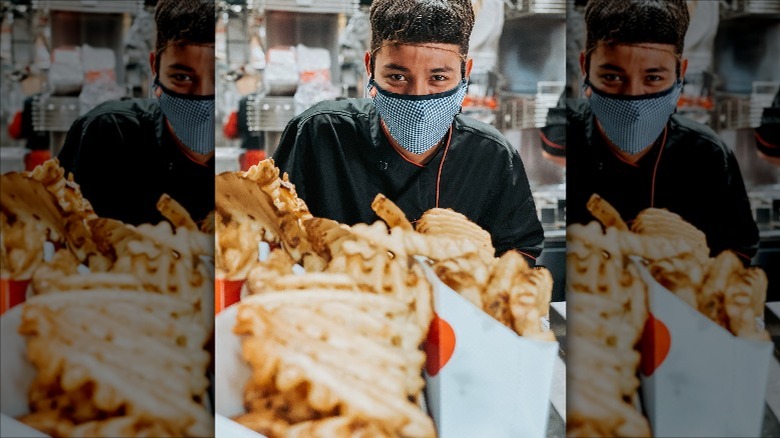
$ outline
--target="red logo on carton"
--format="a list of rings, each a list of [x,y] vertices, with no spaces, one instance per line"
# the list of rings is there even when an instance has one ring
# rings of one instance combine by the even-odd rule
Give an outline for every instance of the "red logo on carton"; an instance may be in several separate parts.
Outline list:
[[[229,306],[239,301],[240,301],[240,292],[245,280],[225,280],[217,278],[215,281],[215,315]]]
[[[427,356],[426,365],[426,370],[429,376],[433,376],[437,375],[441,369],[445,366],[451,357],[454,351],[456,339],[453,329],[445,320],[438,317],[435,313],[431,323],[426,341],[425,348]]]
[[[0,281],[0,315],[1,315],[13,307],[24,302],[26,298],[26,293],[30,280],[14,280],[2,278]]]
[[[671,342],[670,332],[664,323],[650,313],[645,324],[641,340],[641,364],[640,369],[643,375],[647,376],[651,376],[654,372],[663,362],[669,353]]]

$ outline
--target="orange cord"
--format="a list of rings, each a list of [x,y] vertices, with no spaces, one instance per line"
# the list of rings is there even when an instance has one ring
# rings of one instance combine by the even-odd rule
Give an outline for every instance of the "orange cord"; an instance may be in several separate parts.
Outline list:
[[[654,207],[654,201],[655,185],[657,169],[660,162],[661,157],[666,141],[668,131],[666,125],[664,129],[664,134],[657,159],[654,167],[651,186],[651,200],[650,207]]]
[[[444,161],[446,160],[446,156],[449,148],[452,134],[452,125],[449,130],[447,142],[445,148],[442,159],[440,163],[438,173],[436,185],[436,201],[435,205],[437,209],[439,207],[440,185],[441,177]]]

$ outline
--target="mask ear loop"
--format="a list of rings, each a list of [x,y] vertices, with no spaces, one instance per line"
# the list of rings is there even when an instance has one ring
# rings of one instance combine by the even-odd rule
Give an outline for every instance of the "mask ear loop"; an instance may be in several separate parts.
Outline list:
[[[435,207],[439,209],[439,204],[441,181],[441,177],[444,163],[446,159],[447,153],[450,145],[453,127],[451,125],[448,132],[448,136],[443,155],[442,159],[439,166],[436,185],[436,190]]]
[[[651,192],[650,207],[653,208],[654,206],[654,200],[655,190],[657,171],[665,145],[667,136],[668,129],[665,125],[664,129],[664,133],[661,144],[660,148],[654,168],[652,177],[651,186]]]

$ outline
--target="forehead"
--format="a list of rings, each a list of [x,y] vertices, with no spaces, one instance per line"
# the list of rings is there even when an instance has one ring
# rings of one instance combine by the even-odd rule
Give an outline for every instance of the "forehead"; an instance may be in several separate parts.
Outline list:
[[[429,64],[460,64],[463,58],[459,51],[459,46],[455,44],[435,43],[395,43],[385,41],[374,53],[378,65],[388,63],[402,65],[409,67],[422,63]]]
[[[215,46],[212,44],[169,44],[160,53],[162,65],[180,64],[185,65],[194,69],[206,69],[210,66],[213,70],[215,55]]]
[[[679,59],[675,52],[675,46],[670,44],[649,43],[615,44],[610,44],[600,43],[595,48],[590,55],[591,66],[597,67],[604,63],[623,67],[640,65],[646,67],[654,65],[665,66],[670,64],[674,65]]]

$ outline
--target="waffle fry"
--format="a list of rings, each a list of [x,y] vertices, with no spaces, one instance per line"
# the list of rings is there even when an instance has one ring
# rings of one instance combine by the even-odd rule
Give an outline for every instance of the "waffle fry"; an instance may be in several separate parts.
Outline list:
[[[490,234],[476,224],[472,222],[462,214],[449,209],[438,208],[434,208],[425,212],[419,219],[416,230],[420,233],[436,235],[449,237],[451,239],[456,240],[464,238],[474,243],[479,250],[480,257],[487,262],[491,262],[495,255],[495,249],[492,244],[492,240]]]
[[[311,248],[303,223],[312,217],[303,201],[297,197],[294,186],[290,183],[286,174],[281,174],[271,158],[260,162],[244,172],[226,172],[216,176],[216,195],[215,202],[217,213],[221,215],[223,221],[246,221],[253,222],[252,228],[260,231],[258,239],[276,245],[282,245],[297,263],[301,263],[308,269],[320,270],[324,262]],[[218,241],[221,229],[217,226]]]
[[[614,228],[620,231],[624,231],[628,230],[628,226],[615,208],[600,196],[597,194],[593,194],[587,202],[586,207],[596,219],[606,227]]]
[[[13,279],[30,279],[33,273],[43,262],[43,243],[48,240],[53,242],[64,243],[66,239],[65,218],[66,214],[54,196],[48,192],[44,184],[28,177],[21,173],[10,172],[0,176],[0,222],[2,238],[2,246],[0,250],[1,269],[6,277]]]
[[[214,234],[215,230],[216,210],[213,210],[207,214],[206,219],[205,217],[199,226],[200,230],[208,234]]]
[[[53,158],[37,166],[31,171],[25,174],[32,179],[41,182],[45,187],[57,200],[61,208],[68,213],[74,213],[86,220],[93,219],[97,217],[89,201],[83,197],[80,187],[74,181],[71,173],[66,178],[64,169],[60,166],[58,158]]]
[[[569,344],[568,358],[577,366],[572,367],[567,384],[572,390],[568,406],[567,436],[651,436],[648,421],[634,406],[639,384],[636,374],[641,357],[635,347],[641,335],[647,315],[646,286],[640,279],[634,265],[628,264],[620,250],[619,232],[604,232],[598,223],[593,222],[587,225],[572,225],[567,228],[567,241],[571,243],[571,250],[567,252],[567,304],[572,307],[568,321],[573,340]]]
[[[709,258],[710,251],[704,233],[689,223],[683,220],[680,216],[665,209],[649,208],[639,213],[631,226],[631,231],[644,236],[654,236],[661,237],[669,241],[681,241],[685,242],[692,248],[694,257],[701,263],[705,263]]]
[[[263,231],[259,223],[242,218],[234,219],[227,219],[217,212],[215,216],[215,268],[217,277],[230,280],[238,280],[246,278],[250,270],[256,265],[258,258],[258,244],[262,241]]]
[[[268,419],[260,410],[236,417],[235,421],[274,437],[288,434],[331,430],[335,433],[356,417],[364,419],[361,427],[385,430],[392,436],[434,436],[432,420],[412,401],[419,398],[423,385],[420,373],[425,357],[419,347],[426,331],[420,327],[406,304],[389,296],[350,291],[330,290],[287,291],[269,292],[248,297],[241,303],[235,331],[243,336],[244,357],[252,366],[253,374],[245,392],[248,405],[270,408],[279,415]],[[280,406],[299,406],[292,415]],[[258,403],[257,394],[263,402]]]
[[[371,207],[384,222],[391,228],[397,227],[403,230],[411,231],[414,229],[411,223],[410,223],[401,209],[386,197],[382,194],[378,194],[372,203]]]
[[[73,174],[65,175],[65,171],[59,164],[58,158],[48,160],[31,171],[23,174],[32,181],[37,181],[44,185],[45,189],[54,196],[62,212],[62,216],[57,218],[59,225],[63,227],[63,234],[70,250],[76,254],[80,260],[86,260],[95,250],[88,228],[88,222],[97,217],[89,201],[84,198],[79,186],[73,179]],[[57,224],[49,224],[53,227]]]
[[[197,230],[198,228],[197,224],[193,221],[189,213],[176,201],[167,194],[163,194],[158,201],[156,207],[166,219],[170,221],[174,228],[178,228],[182,227],[189,230]]]
[[[213,286],[207,262],[201,258],[213,255],[212,237],[196,229],[179,228],[174,230],[168,222],[161,222],[157,225],[143,224],[136,227],[108,219],[100,218],[90,222],[95,240],[109,263],[104,272],[112,274],[128,274],[140,280],[143,289],[147,291],[175,296],[188,302],[204,312],[203,316],[208,326],[213,322],[213,316],[206,311],[204,300],[211,299]],[[98,280],[91,274],[85,281]]]
[[[207,333],[196,312],[188,304],[172,298],[148,293],[105,290],[92,290],[35,296],[24,305],[19,332],[26,337],[28,358],[37,371],[30,393],[31,413],[21,417],[20,421],[54,436],[81,436],[85,434],[123,434],[117,436],[140,436],[144,433],[158,433],[169,436],[202,436],[213,430],[212,420],[203,403],[208,382],[204,372],[210,356],[203,348]]]

